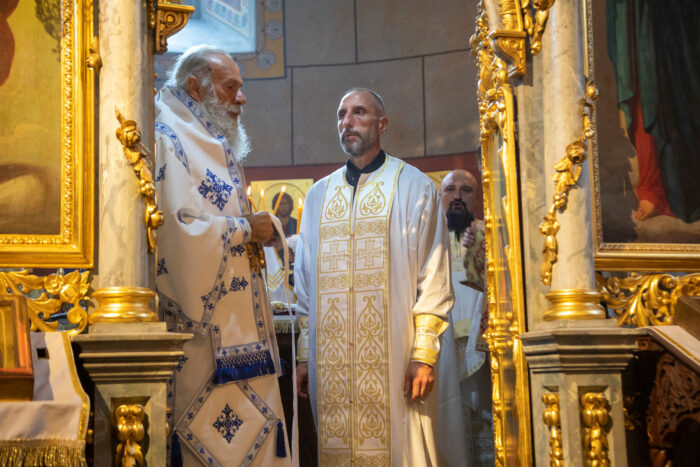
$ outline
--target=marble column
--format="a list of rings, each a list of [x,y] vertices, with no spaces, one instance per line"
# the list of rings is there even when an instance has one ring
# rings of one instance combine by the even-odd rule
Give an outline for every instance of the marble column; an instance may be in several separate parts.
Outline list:
[[[129,0],[101,0],[99,6],[99,21],[100,53],[103,65],[99,75],[99,238],[97,288],[118,287],[149,287],[147,244],[143,219],[144,202],[139,191],[139,182],[123,153],[122,145],[115,134],[119,124],[115,115],[115,108],[119,109],[126,119],[135,121],[142,132],[142,142],[148,148],[152,147],[153,95],[153,35],[148,26],[146,4],[143,0],[135,3]]]
[[[583,135],[583,118],[581,114],[581,100],[585,91],[585,68],[583,48],[585,43],[582,17],[581,0],[555,1],[549,12],[549,17],[542,40],[542,80],[547,89],[543,94],[544,165],[546,172],[546,192],[545,201],[548,208],[552,205],[555,189],[551,177],[554,173],[554,165],[565,158],[567,146]],[[605,313],[597,303],[599,299],[596,294],[593,252],[593,232],[590,197],[591,193],[589,168],[587,159],[580,165],[581,172],[577,182],[568,192],[568,201],[563,212],[557,212],[560,228],[557,234],[558,256],[552,270],[551,291],[548,295],[550,309],[544,316],[545,320],[574,318],[595,319],[605,318]]]

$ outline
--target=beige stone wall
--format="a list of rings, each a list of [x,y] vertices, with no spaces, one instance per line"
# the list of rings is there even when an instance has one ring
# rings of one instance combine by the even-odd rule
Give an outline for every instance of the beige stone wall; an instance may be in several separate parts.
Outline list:
[[[403,157],[421,157],[474,151],[478,146],[478,114],[476,98],[476,70],[467,44],[475,26],[476,0],[442,0],[437,3],[414,0],[295,0],[285,2],[286,77],[280,79],[248,80],[243,87],[249,101],[243,118],[255,147],[246,164],[250,166],[282,166],[340,162],[346,159],[338,144],[335,114],[340,97],[347,88],[358,86],[371,87],[384,96],[390,127],[382,142],[388,152]]]

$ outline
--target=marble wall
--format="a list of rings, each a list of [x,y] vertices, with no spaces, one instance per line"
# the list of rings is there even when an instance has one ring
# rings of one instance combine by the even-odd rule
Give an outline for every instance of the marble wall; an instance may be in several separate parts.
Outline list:
[[[254,146],[247,162],[247,166],[278,166],[333,163],[346,159],[338,144],[335,114],[340,97],[347,88],[359,86],[372,88],[384,96],[390,128],[382,140],[386,151],[401,157],[418,157],[471,152],[478,147],[478,114],[476,98],[476,69],[467,43],[473,31],[477,0],[446,0],[436,4],[413,0],[346,0],[330,2],[319,0],[296,0],[285,4],[285,77],[276,79],[246,80],[244,88],[248,101],[243,119]]]

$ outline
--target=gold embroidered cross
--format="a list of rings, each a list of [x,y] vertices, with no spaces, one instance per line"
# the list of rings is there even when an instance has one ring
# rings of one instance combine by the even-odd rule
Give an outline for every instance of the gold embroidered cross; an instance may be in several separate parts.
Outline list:
[[[364,266],[368,268],[374,267],[374,258],[381,258],[381,250],[378,246],[376,247],[374,246],[375,240],[365,240],[364,248],[358,251],[358,255],[359,259],[364,261]]]
[[[322,257],[322,262],[328,264],[328,270],[330,271],[342,269],[338,267],[338,263],[341,262],[345,263],[346,259],[346,250],[339,251],[339,244],[333,243],[326,248],[327,244],[323,246]]]

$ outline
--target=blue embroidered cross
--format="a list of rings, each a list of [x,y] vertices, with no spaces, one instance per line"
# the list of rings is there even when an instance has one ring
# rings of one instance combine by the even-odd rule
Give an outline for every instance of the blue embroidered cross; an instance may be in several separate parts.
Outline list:
[[[222,436],[226,439],[229,444],[242,424],[244,422],[234,413],[227,403],[225,407],[213,425]]]
[[[245,289],[249,284],[245,278],[246,277],[239,277],[241,278],[233,277],[230,288],[230,291],[235,292],[241,290],[245,290]]]
[[[232,256],[242,256],[245,251],[245,248],[239,244],[231,249],[231,252]]]
[[[157,276],[161,276],[162,274],[166,274],[169,272],[165,264],[165,258],[160,258],[157,263]]]
[[[220,178],[208,169],[206,171],[206,179],[202,181],[197,191],[206,199],[210,201],[213,205],[222,210],[227,202],[232,191],[232,186],[227,184]]]

